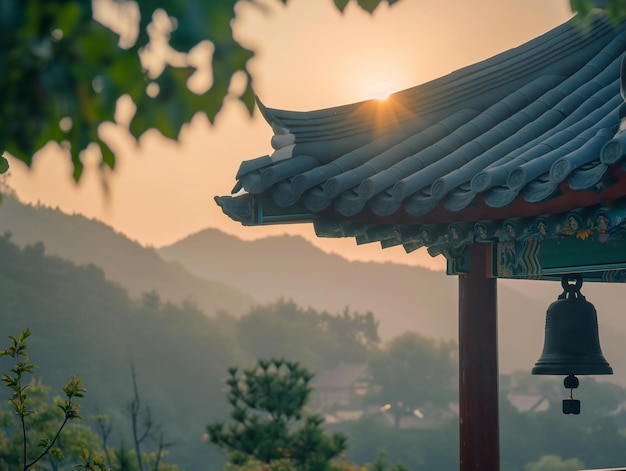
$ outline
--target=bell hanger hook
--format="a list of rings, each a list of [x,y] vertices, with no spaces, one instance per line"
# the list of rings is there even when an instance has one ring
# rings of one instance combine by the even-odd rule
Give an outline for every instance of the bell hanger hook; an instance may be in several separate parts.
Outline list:
[[[584,300],[585,298],[580,291],[582,287],[583,281],[582,276],[576,273],[574,274],[569,274],[561,276],[561,285],[564,290],[562,294],[558,296],[558,299],[573,298],[579,298]],[[574,281],[573,285],[570,281]]]

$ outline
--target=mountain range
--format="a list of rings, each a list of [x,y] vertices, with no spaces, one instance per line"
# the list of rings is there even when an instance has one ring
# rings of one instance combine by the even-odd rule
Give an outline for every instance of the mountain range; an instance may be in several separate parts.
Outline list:
[[[237,316],[247,312],[254,304],[274,301],[279,298],[292,299],[301,306],[336,313],[346,309],[362,312],[371,311],[379,322],[379,332],[383,340],[388,340],[406,331],[415,331],[433,338],[457,339],[457,278],[420,267],[390,263],[348,261],[338,255],[323,252],[301,237],[277,236],[247,242],[215,229],[206,229],[165,247],[158,248],[145,247],[100,222],[77,215],[68,215],[57,209],[23,204],[11,195],[5,195],[0,211],[0,232],[12,232],[12,242],[21,245],[43,242],[47,252],[80,264],[94,264],[101,268],[108,279],[119,284],[136,297],[147,291],[155,291],[166,301],[192,300],[209,317],[223,310]],[[562,290],[557,282],[498,280],[500,370],[504,372],[520,369],[529,370],[540,355],[543,342],[546,309]],[[616,372],[614,380],[626,383],[626,363],[622,366],[622,341],[626,332],[622,324],[618,286],[585,284],[582,292],[597,306],[604,353]]]
[[[13,242],[21,246],[43,242],[48,254],[56,255],[79,265],[93,264],[103,269],[108,279],[122,285],[133,298],[154,290],[164,299],[176,303],[192,299],[205,313],[212,315],[221,310],[236,313],[247,310],[255,301],[249,294],[217,280],[207,280],[192,274],[178,263],[165,261],[154,248],[144,247],[100,222],[80,215],[70,215],[49,207],[22,204],[14,196],[4,194],[0,211],[0,233],[11,232]]]

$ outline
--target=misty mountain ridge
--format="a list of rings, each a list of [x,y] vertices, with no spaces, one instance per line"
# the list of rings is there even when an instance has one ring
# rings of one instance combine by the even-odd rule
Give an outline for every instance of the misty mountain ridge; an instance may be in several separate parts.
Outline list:
[[[429,337],[458,340],[458,290],[456,277],[421,267],[388,263],[350,261],[338,255],[326,253],[299,236],[276,236],[250,241],[245,241],[216,229],[206,229],[170,245],[157,249],[143,247],[102,223],[79,215],[67,215],[56,209],[25,205],[6,195],[5,202],[0,208],[0,232],[12,231],[12,240],[20,246],[42,241],[47,252],[79,264],[92,263],[102,268],[108,278],[122,285],[134,296],[155,289],[164,300],[175,302],[190,298],[209,316],[222,309],[236,315],[247,312],[252,304],[272,302],[279,298],[292,299],[301,306],[338,314],[346,308],[363,313],[370,310],[380,323],[379,330],[382,339],[387,340],[407,331],[415,331]],[[498,280],[500,365],[502,373],[518,369],[529,370],[540,355],[543,344],[546,308],[562,292],[559,283],[510,280]],[[626,335],[613,294],[618,287],[589,284],[584,284],[583,293],[598,307],[601,339],[605,354],[618,374],[617,358],[621,358],[621,337]]]
[[[435,338],[458,340],[458,281],[456,277],[421,267],[388,263],[349,261],[337,255],[325,253],[301,237],[284,235],[249,241],[242,240],[215,229],[206,229],[158,250],[166,260],[178,260],[192,273],[210,279],[217,277],[224,282],[244,289],[262,303],[281,297],[291,298],[302,305],[334,313],[346,306],[360,312],[371,311],[380,322],[379,332],[384,341],[410,330]],[[517,369],[530,370],[538,358],[543,346],[546,310],[563,290],[558,282],[515,280],[498,280],[500,369],[503,373]],[[621,338],[626,335],[614,293],[621,287],[614,285],[587,283],[582,290],[597,307],[603,348],[616,373],[614,379],[618,380],[619,371],[626,371],[618,361],[622,357]]]
[[[144,247],[103,223],[77,214],[70,215],[49,207],[23,204],[11,195],[4,194],[0,212],[0,234],[10,231],[12,241],[20,246],[43,242],[47,253],[58,256],[79,265],[91,263],[101,268],[108,279],[120,284],[135,298],[141,296],[143,292],[157,291],[163,300],[178,303],[189,299],[210,316],[221,309],[237,315],[248,310],[255,302],[248,294],[217,280],[210,281],[191,274],[178,263],[164,261],[153,248]]]

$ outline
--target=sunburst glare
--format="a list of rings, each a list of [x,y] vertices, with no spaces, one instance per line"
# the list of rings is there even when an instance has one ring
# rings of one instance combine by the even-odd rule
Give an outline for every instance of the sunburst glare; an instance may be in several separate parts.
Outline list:
[[[367,99],[376,99],[380,101],[385,101],[393,93],[397,91],[393,84],[391,79],[387,77],[373,77],[368,80],[365,80],[363,84],[363,88]]]

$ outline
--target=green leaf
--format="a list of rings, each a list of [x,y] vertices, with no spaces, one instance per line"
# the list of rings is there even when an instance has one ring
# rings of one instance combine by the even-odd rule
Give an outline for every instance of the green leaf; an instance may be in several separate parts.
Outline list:
[[[31,330],[28,328],[27,328],[23,330],[18,340],[18,342],[23,344],[26,339],[31,335]],[[15,340],[12,336],[11,339]]]
[[[592,0],[570,0],[570,6],[573,12],[578,13],[581,17],[585,18],[590,16],[594,8],[594,4]]]
[[[50,446],[50,440],[47,438],[42,438],[38,443],[38,445],[39,447],[44,449]]]
[[[115,170],[116,159],[114,154],[108,146],[108,145],[99,139],[96,141],[99,147],[102,157],[102,164],[108,166],[111,170]]]
[[[335,5],[339,11],[343,13],[350,0],[334,0]]]
[[[606,6],[605,11],[609,19],[615,24],[619,23],[621,21],[626,18],[626,5],[623,0],[610,0],[608,5]]]
[[[59,447],[51,447],[48,451],[48,453],[52,454],[55,458],[59,460],[63,460],[64,458],[64,456]]]
[[[9,167],[9,163],[7,159],[2,155],[0,155],[0,174],[6,173],[8,171]]]
[[[359,7],[360,6],[365,10],[370,13],[373,13],[378,6],[380,4],[381,0],[358,0]]]
[[[254,111],[256,102],[255,100],[255,96],[251,81],[251,78],[248,74],[248,82],[244,91],[239,98],[243,103],[246,107],[250,115],[252,115]]]

